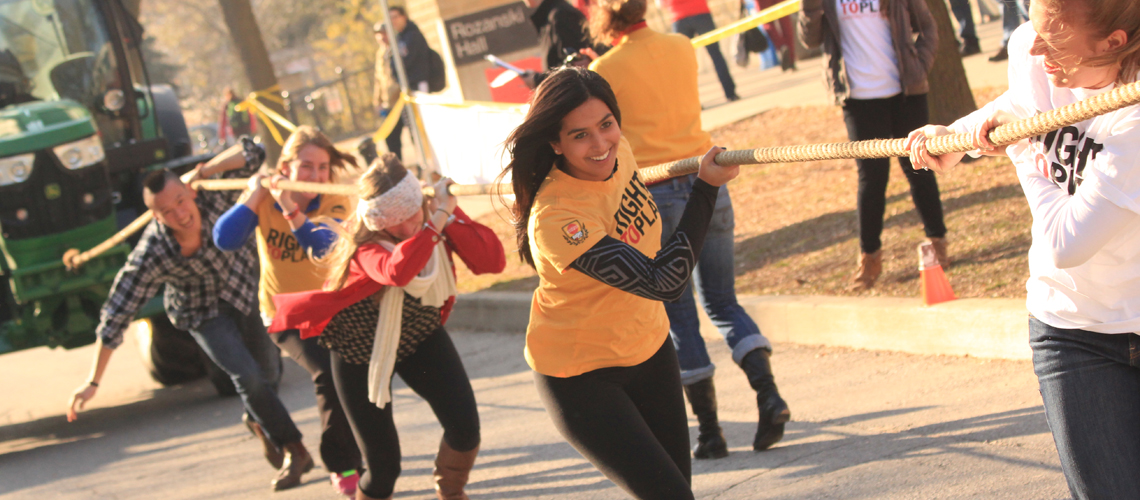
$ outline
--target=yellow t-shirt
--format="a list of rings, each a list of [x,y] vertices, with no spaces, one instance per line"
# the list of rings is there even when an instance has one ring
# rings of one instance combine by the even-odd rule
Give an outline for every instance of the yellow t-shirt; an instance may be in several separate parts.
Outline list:
[[[611,178],[601,182],[576,179],[556,168],[551,171],[537,192],[528,225],[530,248],[540,279],[540,284],[534,295],[527,334],[525,356],[532,369],[547,376],[570,377],[604,367],[632,366],[646,361],[660,348],[668,334],[669,323],[662,303],[640,297],[605,284],[568,266],[607,235],[625,242],[651,258],[660,250],[661,224],[657,207],[648,190],[636,175],[637,165],[627,142],[623,139],[617,153],[617,170]]]
[[[637,163],[642,168],[703,154],[709,150],[712,144],[710,135],[702,129],[696,54],[688,38],[682,35],[658,33],[647,27],[627,35],[612,49],[591,63],[590,68],[606,79],[616,96],[622,119],[621,127],[634,152]]]
[[[275,207],[275,200],[267,195],[264,200],[257,208],[258,225],[256,229],[256,238],[260,263],[259,298],[260,309],[263,315],[272,318],[276,311],[272,298],[279,293],[291,293],[321,289],[326,278],[324,270],[311,261],[306,251],[299,245],[288,223],[279,209]],[[319,216],[323,216],[341,220],[347,219],[354,209],[353,201],[344,195],[322,195],[317,209],[305,214],[310,220]]]

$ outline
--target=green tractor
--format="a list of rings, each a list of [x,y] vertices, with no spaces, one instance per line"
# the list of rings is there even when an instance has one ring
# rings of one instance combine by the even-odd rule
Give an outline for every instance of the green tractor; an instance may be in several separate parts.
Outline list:
[[[66,270],[60,258],[70,248],[87,249],[105,240],[146,210],[141,197],[141,179],[150,170],[163,167],[185,170],[208,157],[192,157],[190,137],[176,97],[170,86],[150,85],[141,56],[142,28],[118,0],[0,0],[0,253],[0,354],[41,346],[72,348],[93,343],[100,308],[131,247],[121,244],[74,271]],[[222,393],[234,392],[226,377],[204,357],[189,335],[172,327],[163,312],[161,298],[154,299],[138,314],[142,322],[135,328],[145,363],[156,380],[164,384],[177,384],[209,374]]]

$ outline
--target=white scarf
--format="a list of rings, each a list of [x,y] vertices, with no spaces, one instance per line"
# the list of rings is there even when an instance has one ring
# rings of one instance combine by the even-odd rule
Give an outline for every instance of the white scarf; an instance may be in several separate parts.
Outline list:
[[[421,272],[404,287],[386,287],[380,301],[379,316],[368,376],[369,399],[380,408],[384,408],[391,400],[391,380],[397,356],[402,327],[403,296],[405,292],[420,299],[424,306],[442,307],[449,298],[457,294],[456,281],[446,249],[442,241],[434,247],[433,254]],[[380,242],[390,252],[395,246],[388,242]]]

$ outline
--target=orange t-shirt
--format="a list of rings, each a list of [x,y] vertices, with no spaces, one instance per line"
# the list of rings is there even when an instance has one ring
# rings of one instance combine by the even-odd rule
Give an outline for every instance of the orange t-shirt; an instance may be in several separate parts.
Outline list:
[[[630,245],[652,259],[660,249],[661,223],[657,206],[636,172],[637,166],[627,141],[623,138],[618,149],[616,173],[609,179],[601,182],[576,179],[554,167],[538,190],[528,224],[530,247],[541,282],[533,297],[525,353],[528,364],[537,372],[553,377],[570,377],[605,367],[632,366],[646,361],[660,348],[668,334],[669,323],[662,303],[637,296],[605,284],[568,266],[607,235]]]
[[[257,206],[258,225],[256,229],[256,239],[260,261],[259,301],[262,314],[271,319],[277,311],[272,298],[279,293],[290,293],[317,290],[321,288],[326,278],[326,270],[318,267],[296,240],[288,223],[279,209],[275,208],[275,200],[267,195],[264,201]],[[344,195],[322,195],[318,208],[305,214],[310,219],[322,216],[344,221],[353,213],[355,206],[354,200]]]

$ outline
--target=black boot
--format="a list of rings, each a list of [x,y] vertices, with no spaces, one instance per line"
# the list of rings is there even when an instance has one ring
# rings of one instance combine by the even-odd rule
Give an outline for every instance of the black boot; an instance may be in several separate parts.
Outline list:
[[[757,402],[759,413],[759,421],[753,445],[755,451],[764,451],[782,439],[784,431],[784,424],[790,420],[790,411],[785,401],[780,397],[773,377],[769,360],[770,353],[765,349],[756,349],[747,354],[741,361],[740,365],[747,377],[751,386],[757,393]]]
[[[974,37],[964,38],[960,49],[960,55],[963,57],[974,55],[981,52],[979,41],[976,36]]]
[[[715,388],[712,377],[684,386],[684,391],[689,401],[693,411],[699,422],[699,432],[696,443],[692,450],[695,459],[723,458],[728,456],[727,445],[718,421]]]

